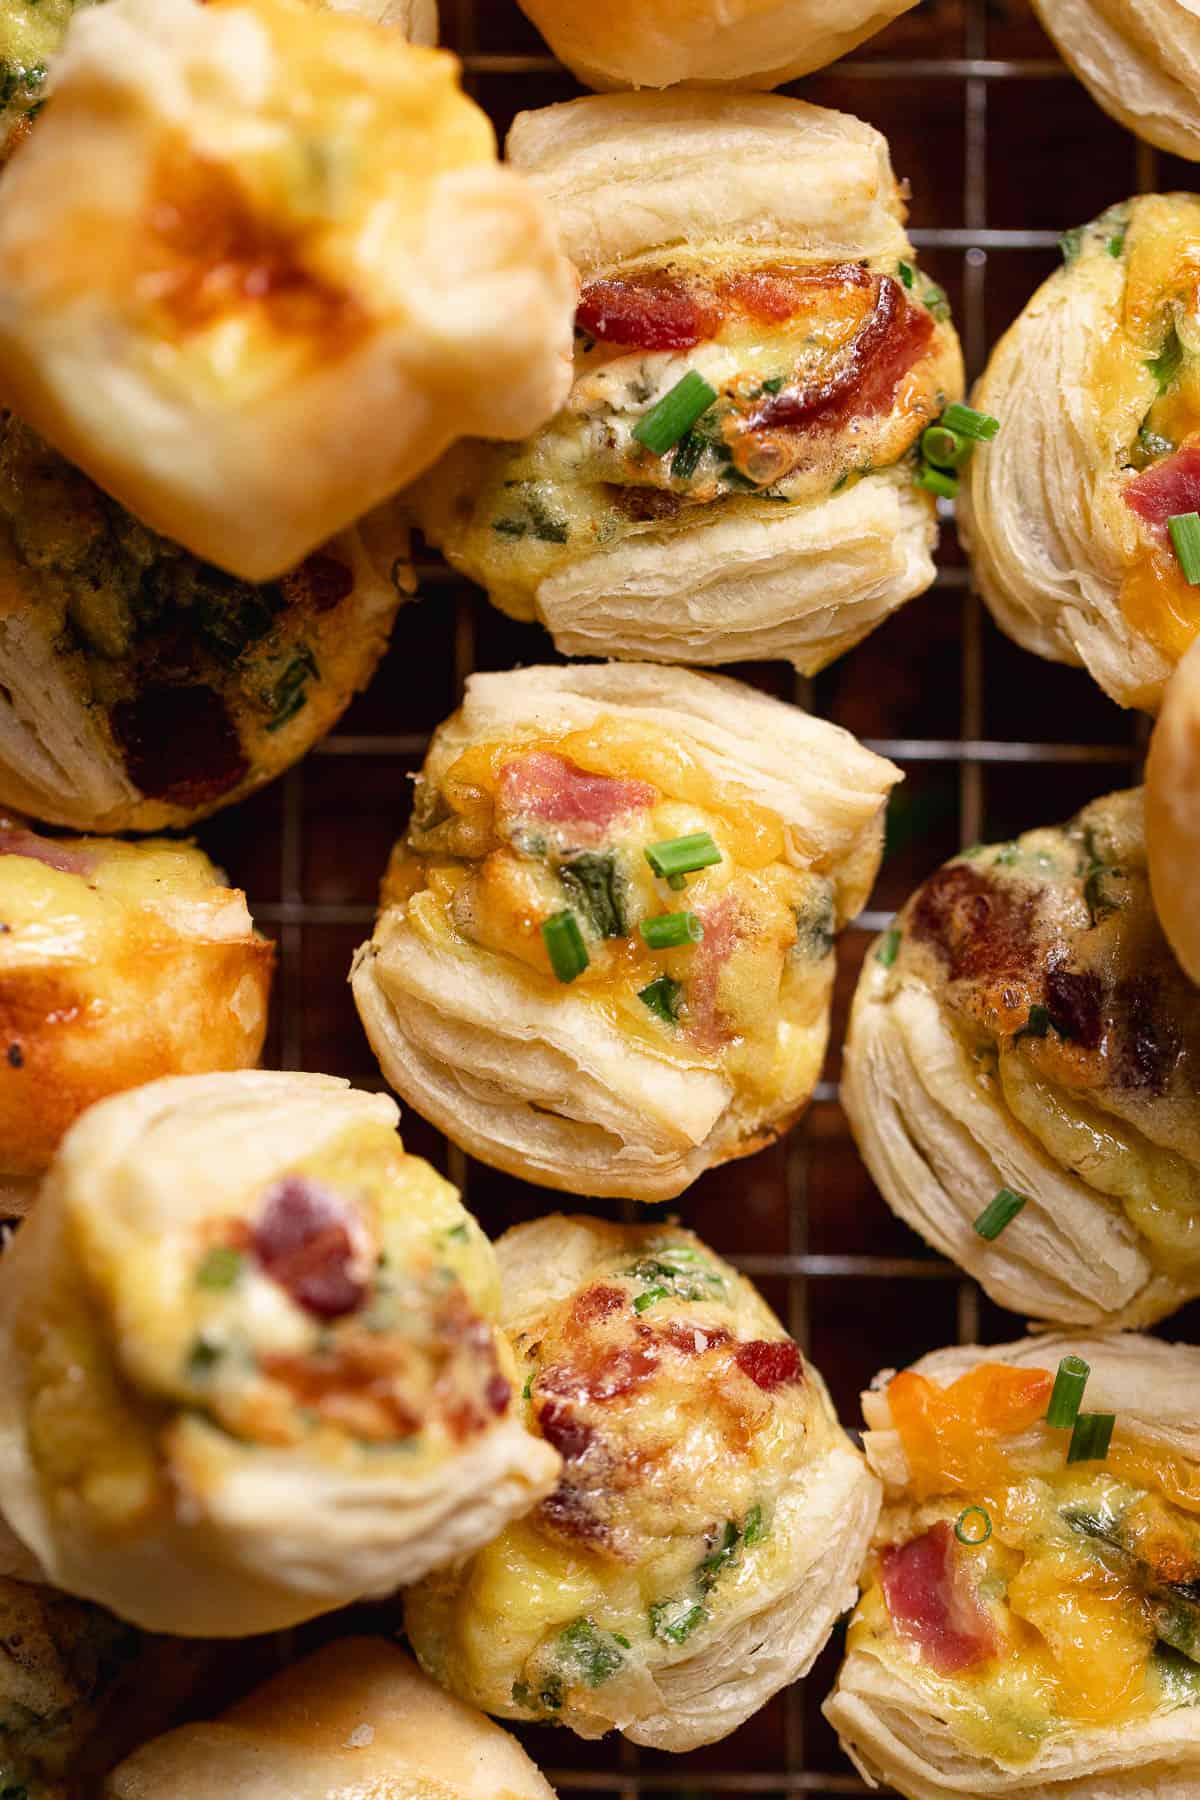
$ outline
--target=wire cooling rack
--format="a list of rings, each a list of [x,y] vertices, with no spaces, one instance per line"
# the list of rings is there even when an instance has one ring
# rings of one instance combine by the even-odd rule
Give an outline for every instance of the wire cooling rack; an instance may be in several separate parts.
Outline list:
[[[848,1004],[868,940],[917,883],[961,844],[1002,837],[1067,816],[1091,797],[1138,780],[1146,723],[1110,705],[1084,674],[1030,658],[997,633],[971,591],[951,522],[945,523],[937,584],[815,681],[798,681],[782,665],[744,665],[729,671],[841,723],[901,765],[907,777],[890,807],[887,856],[871,909],[843,936],[829,1061],[808,1116],[783,1143],[704,1177],[676,1206],[702,1236],[752,1275],[828,1380],[845,1422],[858,1422],[858,1392],[876,1372],[950,1341],[1003,1341],[1022,1329],[889,1215],[857,1158],[836,1093]],[[970,373],[1056,260],[1058,233],[1136,190],[1193,186],[1194,168],[1148,149],[1105,118],[1059,62],[1023,0],[926,0],[852,57],[795,87],[808,99],[861,115],[888,134],[897,173],[911,182],[911,233],[929,273],[950,291]],[[203,841],[251,896],[256,919],[279,940],[281,957],[269,1062],[380,1082],[345,986],[352,950],[371,930],[377,885],[390,845],[406,822],[411,784],[432,727],[456,705],[469,672],[554,659],[541,629],[512,624],[441,564],[423,559],[420,600],[403,609],[385,666],[336,732],[282,782],[204,828]],[[558,1792],[613,1800],[866,1795],[819,1713],[837,1667],[837,1640],[808,1677],[721,1744],[680,1758],[636,1749],[617,1737],[586,1745],[565,1731],[532,1729],[523,1736]],[[463,57],[468,87],[504,132],[516,112],[579,92],[510,0],[443,0],[443,39]],[[444,1168],[490,1233],[553,1207],[557,1198],[470,1161],[409,1111],[402,1122],[406,1145]],[[1172,1335],[1196,1338],[1196,1309],[1169,1324]]]

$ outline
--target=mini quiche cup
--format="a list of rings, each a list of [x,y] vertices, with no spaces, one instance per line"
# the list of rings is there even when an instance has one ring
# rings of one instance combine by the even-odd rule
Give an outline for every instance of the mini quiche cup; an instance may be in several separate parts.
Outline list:
[[[590,1739],[615,1727],[635,1743],[681,1752],[722,1738],[809,1668],[855,1593],[854,1580],[875,1522],[879,1486],[838,1424],[823,1382],[751,1285],[691,1234],[671,1225],[637,1228],[557,1215],[517,1227],[498,1240],[504,1327],[523,1372],[528,1421],[564,1458],[560,1482],[539,1507],[469,1559],[430,1577],[406,1594],[406,1628],[422,1665],[460,1696],[505,1718],[557,1722]]]
[[[320,1075],[244,1072],[166,1079],[94,1106],[67,1134],[33,1211],[0,1261],[0,1490],[8,1523],[56,1586],[102,1604],[147,1630],[230,1637],[283,1628],[361,1597],[386,1595],[440,1562],[468,1553],[553,1488],[560,1458],[521,1424],[511,1356],[494,1325],[500,1288],[492,1249],[447,1182],[400,1146],[393,1102]]]
[[[1167,687],[1163,707],[1152,736],[1146,767],[1146,844],[1150,881],[1158,917],[1179,961],[1194,982],[1200,982],[1200,910],[1197,906],[1197,879],[1200,874],[1200,642],[1187,652]]]

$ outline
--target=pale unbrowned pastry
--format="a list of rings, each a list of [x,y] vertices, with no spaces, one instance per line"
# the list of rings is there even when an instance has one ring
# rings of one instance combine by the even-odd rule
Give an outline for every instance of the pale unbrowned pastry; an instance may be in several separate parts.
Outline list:
[[[433,1800],[553,1800],[553,1792],[513,1737],[430,1682],[395,1645],[381,1640],[354,1638],[336,1641],[283,1672],[211,1723],[186,1725],[148,1744],[120,1766],[104,1784],[104,1800],[281,1800]]]
[[[560,1483],[539,1507],[468,1560],[429,1578],[406,1595],[406,1627],[422,1664],[464,1698],[503,1717],[561,1723],[590,1739],[616,1727],[636,1743],[682,1752],[727,1736],[783,1686],[806,1673],[849,1603],[877,1513],[878,1485],[838,1424],[823,1382],[750,1283],[690,1233],[672,1225],[638,1228],[558,1215],[517,1227],[498,1240],[505,1328],[524,1374],[530,1424],[562,1452]]]
[[[379,1596],[478,1546],[553,1487],[560,1460],[517,1417],[510,1352],[496,1328],[500,1287],[492,1249],[447,1182],[400,1145],[394,1103],[326,1076],[248,1071],[166,1079],[95,1105],[67,1134],[32,1211],[0,1262],[0,1489],[6,1520],[56,1586],[103,1604],[147,1629],[231,1637],[284,1627],[364,1596]]]
[[[1194,1397],[1200,1374],[1200,1350],[1129,1334],[1033,1337],[1014,1344],[939,1350],[899,1374],[886,1371],[863,1397],[867,1461],[884,1482],[884,1505],[847,1641],[848,1654],[825,1712],[865,1777],[918,1800],[1192,1800],[1200,1781],[1200,1441]],[[1060,1359],[1074,1357],[1075,1428],[1047,1422]]]
[[[471,1153],[521,1177],[577,1193],[657,1200],[678,1194],[707,1167],[757,1149],[787,1128],[809,1102],[825,1052],[837,930],[862,907],[879,865],[883,805],[898,770],[838,728],[728,679],[650,665],[614,663],[606,666],[539,667],[471,677],[463,706],[437,731],[420,778],[409,832],[393,853],[373,939],[358,952],[352,979],[358,1009],[385,1074],[401,1095]]]
[[[415,488],[411,503],[424,532],[507,613],[544,622],[562,652],[706,664],[779,657],[814,673],[933,581],[934,497],[914,482],[921,433],[962,391],[962,360],[943,292],[918,271],[884,138],[861,120],[786,98],[690,92],[582,99],[518,117],[507,155],[549,204],[581,276],[573,386],[558,416],[518,446],[462,442]]]
[[[1200,590],[1189,584],[1173,545],[1167,521],[1200,507],[1200,354],[1194,324],[1196,262],[1200,255],[1200,197],[1186,193],[1137,196],[1063,238],[1065,264],[1043,284],[998,344],[972,397],[974,406],[1000,420],[997,437],[966,468],[958,519],[982,593],[998,624],[1024,647],[1053,660],[1082,665],[1119,703],[1157,712],[1166,680],[1200,628]]]
[[[1104,110],[1138,135],[1170,153],[1200,161],[1200,18],[1188,0],[1033,0],[1036,13],[1065,60]]]
[[[1001,1303],[1027,1315],[1094,1327],[1154,1322],[1200,1291],[1200,995],[1179,966],[1155,915],[1148,878],[1141,791],[1096,800],[1063,827],[1032,830],[1011,843],[975,847],[945,865],[920,887],[864,962],[845,1052],[842,1095],[861,1153],[887,1201],[899,1215],[968,1271]],[[981,1236],[974,1226],[1002,1189],[1024,1204],[996,1238]]]
[[[1167,686],[1162,710],[1152,736],[1146,768],[1146,840],[1150,880],[1157,914],[1180,963],[1195,982],[1200,983],[1200,908],[1196,902],[1200,883],[1200,643],[1186,654]]]
[[[579,0],[520,0],[523,9],[540,29],[554,51],[586,85],[599,89],[634,87],[663,88],[677,84],[771,88],[829,64],[856,47],[914,4],[916,0],[617,0],[603,7],[579,4]]]
[[[574,279],[541,200],[514,172],[497,166],[492,126],[458,86],[458,62],[447,53],[413,46],[384,24],[290,1],[113,0],[74,17],[50,79],[52,102],[7,170],[0,226],[0,391],[15,410],[148,525],[249,581],[276,578],[418,474],[462,433],[516,438],[543,422],[566,392]]]
[[[93,1102],[159,1076],[254,1066],[264,1040],[274,950],[254,929],[243,892],[228,887],[206,856],[192,845],[164,839],[131,844],[105,839],[51,839],[31,831],[21,820],[0,815],[0,1212],[24,1213],[65,1130]]]

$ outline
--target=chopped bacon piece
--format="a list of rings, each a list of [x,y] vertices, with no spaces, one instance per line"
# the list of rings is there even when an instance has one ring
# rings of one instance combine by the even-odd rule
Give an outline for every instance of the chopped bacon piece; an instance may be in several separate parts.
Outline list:
[[[879,277],[874,307],[832,373],[821,380],[797,386],[786,386],[777,394],[764,396],[750,416],[750,428],[806,428],[841,424],[849,415],[862,416],[883,412],[893,404],[900,381],[926,349],[933,334],[933,317],[907,299],[898,282],[890,276]]]
[[[922,1659],[940,1675],[955,1675],[995,1655],[999,1642],[993,1625],[971,1585],[949,1522],[942,1519],[923,1535],[899,1547],[888,1547],[881,1553],[881,1579],[888,1610],[899,1634],[919,1645]]]
[[[300,566],[281,577],[280,585],[289,604],[299,606],[308,605],[314,613],[332,610],[353,591],[355,584],[353,570],[338,557],[325,552],[311,554]]]
[[[1154,529],[1165,532],[1169,517],[1200,510],[1200,444],[1187,444],[1171,455],[1156,463],[1127,483],[1123,491],[1124,500],[1133,512]]]
[[[350,1214],[338,1197],[309,1178],[295,1176],[283,1178],[269,1190],[253,1232],[253,1248],[263,1270],[290,1294],[296,1303],[314,1315],[329,1318],[343,1316],[361,1308],[367,1293],[352,1235]]]
[[[689,349],[717,334],[723,315],[706,288],[658,274],[641,278],[597,280],[583,287],[576,313],[577,326],[599,341],[646,350]]]
[[[1039,894],[1029,884],[1015,886],[960,862],[939,869],[920,889],[911,913],[910,928],[914,940],[928,943],[945,962],[950,980],[997,978],[1009,973],[1019,977],[1037,968],[1038,948],[1035,931]]]
[[[758,1340],[739,1343],[734,1353],[735,1361],[744,1374],[765,1392],[773,1392],[781,1386],[800,1383],[806,1379],[802,1355],[797,1345],[790,1338],[776,1341]]]
[[[0,822],[0,855],[15,855],[35,860],[60,872],[83,876],[90,874],[94,867],[94,860],[85,853],[4,820]]]
[[[654,805],[658,792],[646,782],[588,773],[564,757],[550,752],[531,752],[503,764],[499,774],[498,813],[573,827],[589,827],[603,832],[618,820]]]
[[[699,913],[705,930],[703,938],[694,950],[686,989],[688,1037],[701,1049],[711,1050],[720,1048],[731,1036],[718,1004],[718,990],[721,971],[736,945],[738,934],[737,908],[732,898],[727,898]]]
[[[548,1400],[539,1407],[537,1417],[544,1437],[556,1449],[566,1462],[577,1460],[588,1450],[596,1435],[591,1426],[579,1418],[568,1403],[556,1400]]]

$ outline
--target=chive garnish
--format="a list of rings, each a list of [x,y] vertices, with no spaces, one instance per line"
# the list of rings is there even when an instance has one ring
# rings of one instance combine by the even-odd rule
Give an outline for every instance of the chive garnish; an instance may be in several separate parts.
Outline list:
[[[578,922],[572,912],[564,910],[543,921],[542,935],[554,974],[564,984],[572,982],[589,966],[589,957]]]
[[[717,398],[716,390],[694,370],[690,370],[640,419],[633,431],[633,437],[656,455],[661,456],[676,445]]]
[[[656,876],[667,879],[673,887],[683,884],[675,878],[721,862],[724,857],[709,832],[704,831],[677,838],[661,841],[645,848],[645,857]]]
[[[973,1505],[964,1509],[957,1518],[954,1527],[955,1535],[959,1542],[970,1547],[978,1547],[987,1541],[992,1535],[992,1524],[989,1514],[982,1506]]]
[[[1070,1354],[1060,1360],[1046,1416],[1047,1425],[1055,1429],[1074,1429],[1090,1370],[1089,1364],[1078,1356]]]
[[[959,403],[953,403],[944,409],[940,422],[946,429],[978,441],[989,441],[994,438],[1000,427],[1000,421],[995,417]]]
[[[694,431],[688,429],[679,440],[671,463],[671,475],[673,479],[684,481],[689,480],[694,474],[707,446],[705,437]]]
[[[1079,1462],[1104,1461],[1107,1456],[1115,1424],[1115,1414],[1088,1414],[1079,1413],[1075,1421],[1071,1440],[1067,1453],[1067,1464]]]
[[[906,261],[898,261],[897,272],[903,285],[907,289],[912,289],[914,278],[914,270]]]
[[[971,455],[974,445],[972,439],[945,427],[939,423],[926,428],[920,440],[921,451],[927,462],[945,471],[953,471],[964,465]]]
[[[978,1235],[988,1241],[994,1241],[1025,1206],[1028,1199],[1007,1188],[1001,1188],[974,1222],[973,1228]]]
[[[959,483],[957,477],[927,464],[921,464],[914,478],[916,484],[940,497],[947,499],[955,499],[959,491]]]
[[[666,1023],[674,1025],[678,1022],[678,1008],[683,986],[669,975],[661,975],[638,992],[638,997],[649,1010]]]
[[[1200,585],[1200,513],[1192,512],[1171,516],[1168,520],[1168,529],[1184,578],[1189,585]]]
[[[197,1269],[195,1279],[198,1286],[208,1289],[221,1290],[231,1287],[240,1275],[244,1259],[241,1252],[232,1246],[215,1246],[206,1253]]]
[[[1014,1040],[1028,1035],[1039,1039],[1046,1037],[1051,1023],[1048,1010],[1044,1005],[1034,1003],[1029,1008],[1026,1023],[1014,1035]]]
[[[656,950],[676,947],[701,941],[704,935],[704,927],[697,915],[689,911],[681,911],[644,919],[640,925],[641,935],[649,947]]]
[[[883,936],[876,950],[876,959],[885,967],[890,968],[895,963],[900,947],[902,935],[900,927],[891,927]]]
[[[659,1301],[668,1297],[669,1290],[663,1285],[654,1285],[636,1297],[633,1302],[633,1309],[639,1316]]]

